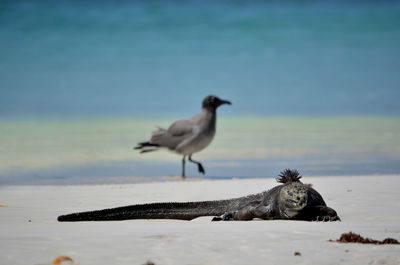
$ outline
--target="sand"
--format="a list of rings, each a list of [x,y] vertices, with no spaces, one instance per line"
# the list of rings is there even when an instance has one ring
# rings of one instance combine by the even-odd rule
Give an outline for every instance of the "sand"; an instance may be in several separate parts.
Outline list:
[[[374,245],[344,244],[328,241],[339,238],[342,233],[352,231],[367,237],[382,240],[388,236],[400,240],[400,176],[382,176],[337,177],[304,177],[303,182],[312,184],[323,196],[329,207],[336,209],[343,222],[328,222],[282,221],[212,222],[210,217],[203,217],[190,221],[168,220],[136,220],[113,222],[58,223],[56,219],[58,215],[79,211],[91,210],[146,202],[207,200],[229,198],[256,193],[277,185],[274,179],[172,181],[152,183],[111,185],[38,186],[4,186],[0,188],[0,204],[7,207],[0,207],[0,265],[32,264],[34,265],[53,264],[52,260],[61,255],[71,256],[75,264],[85,265],[92,264],[144,264],[149,260],[157,264],[341,264],[400,264],[400,245]]]

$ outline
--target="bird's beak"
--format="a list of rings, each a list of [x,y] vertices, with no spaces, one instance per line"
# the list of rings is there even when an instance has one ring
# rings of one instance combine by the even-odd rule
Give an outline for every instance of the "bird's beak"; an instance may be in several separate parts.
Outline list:
[[[225,104],[231,105],[233,104],[229,101],[225,100],[220,100],[219,105],[218,103],[219,106]]]

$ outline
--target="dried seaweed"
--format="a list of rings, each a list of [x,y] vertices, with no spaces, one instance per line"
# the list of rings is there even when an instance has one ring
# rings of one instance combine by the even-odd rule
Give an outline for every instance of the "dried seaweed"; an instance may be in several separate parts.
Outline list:
[[[370,244],[380,245],[385,244],[400,244],[396,239],[391,238],[387,238],[381,241],[363,237],[358,234],[351,232],[347,233],[343,233],[339,239],[335,240],[330,240],[331,242],[350,243]]]

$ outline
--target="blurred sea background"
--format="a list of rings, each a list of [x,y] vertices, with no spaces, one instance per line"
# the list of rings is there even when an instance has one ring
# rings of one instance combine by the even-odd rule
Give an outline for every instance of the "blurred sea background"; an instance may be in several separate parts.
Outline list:
[[[4,1],[0,3],[0,184],[57,184],[112,183],[159,180],[180,174],[181,156],[165,151],[141,155],[131,148],[138,142],[147,140],[156,126],[168,127],[173,120],[188,118],[200,112],[202,99],[210,93],[232,101],[233,106],[222,106],[218,111],[217,133],[214,142],[206,149],[193,157],[203,162],[208,178],[274,177],[284,168],[297,168],[304,175],[400,174],[400,1],[110,1]],[[186,173],[192,177],[200,177],[195,166],[188,162]]]

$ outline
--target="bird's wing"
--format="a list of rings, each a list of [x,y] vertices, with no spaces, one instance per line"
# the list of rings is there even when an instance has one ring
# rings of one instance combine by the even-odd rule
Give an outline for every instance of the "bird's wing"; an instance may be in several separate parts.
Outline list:
[[[182,120],[174,123],[167,129],[169,130],[161,129],[153,132],[151,138],[150,142],[154,144],[158,144],[162,147],[166,147],[173,150],[182,142],[186,139],[191,137],[194,131],[196,130],[194,125],[190,121],[186,120]]]
[[[181,136],[188,135],[192,133],[195,127],[195,125],[189,120],[182,120],[174,122],[168,129],[168,132],[173,136]]]

